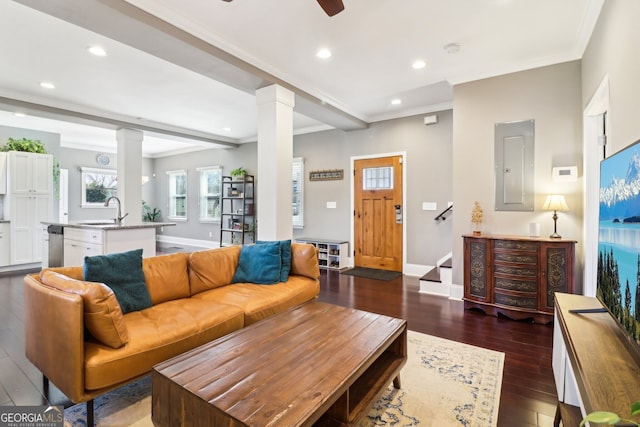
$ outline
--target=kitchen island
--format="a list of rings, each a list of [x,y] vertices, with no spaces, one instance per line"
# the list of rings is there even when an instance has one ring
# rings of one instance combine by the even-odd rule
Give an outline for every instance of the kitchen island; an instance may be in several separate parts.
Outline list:
[[[157,228],[176,225],[175,223],[161,222],[144,222],[136,224],[118,224],[112,221],[82,221],[69,223],[55,223],[45,222],[44,225],[51,229],[61,230],[62,234],[55,237],[63,239],[63,257],[63,266],[83,265],[85,256],[101,255],[120,252],[136,249],[143,249],[143,257],[156,256],[156,236]],[[51,243],[53,235],[49,233],[49,247],[53,247]],[[43,258],[43,264],[47,260]],[[56,265],[47,265],[51,267]]]

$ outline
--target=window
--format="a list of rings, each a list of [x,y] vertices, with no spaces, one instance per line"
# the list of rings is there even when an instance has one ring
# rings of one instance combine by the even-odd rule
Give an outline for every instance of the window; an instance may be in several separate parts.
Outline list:
[[[304,228],[304,160],[301,156],[296,158],[293,158],[292,169],[292,216],[293,214],[292,220],[293,228]]]
[[[219,221],[221,216],[221,189],[222,169],[218,166],[215,166],[196,169],[199,173],[199,186],[200,190],[199,197],[199,217],[200,221]]]
[[[376,167],[374,168],[367,168],[363,169],[363,190],[393,189],[393,167]]]
[[[178,171],[171,171],[167,172],[168,177],[169,207],[169,212],[168,217],[172,220],[187,220],[187,173],[183,170]]]
[[[81,202],[83,207],[104,207],[105,202],[109,197],[117,195],[117,171],[115,170],[88,168],[81,168],[82,180],[81,186],[82,192],[82,198]]]

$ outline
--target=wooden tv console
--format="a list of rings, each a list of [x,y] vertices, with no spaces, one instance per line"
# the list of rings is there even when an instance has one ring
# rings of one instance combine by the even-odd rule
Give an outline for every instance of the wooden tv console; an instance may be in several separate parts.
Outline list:
[[[615,320],[608,312],[592,313],[573,313],[569,310],[598,309],[603,307],[598,299],[586,296],[557,293],[555,297],[555,314],[552,363],[559,403],[555,426],[559,424],[561,410],[564,417],[573,415],[579,420],[587,414],[596,411],[606,411],[613,412],[628,418],[632,402],[640,400],[640,353],[636,347],[632,346],[626,334]],[[574,421],[569,421],[562,417],[563,425],[579,425]]]

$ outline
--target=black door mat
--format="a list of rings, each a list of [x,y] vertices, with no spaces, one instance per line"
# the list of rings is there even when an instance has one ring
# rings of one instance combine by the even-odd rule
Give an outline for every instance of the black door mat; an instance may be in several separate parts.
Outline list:
[[[350,275],[372,279],[385,281],[389,281],[397,278],[403,275],[401,272],[375,269],[360,267],[356,267],[341,272],[341,274]]]

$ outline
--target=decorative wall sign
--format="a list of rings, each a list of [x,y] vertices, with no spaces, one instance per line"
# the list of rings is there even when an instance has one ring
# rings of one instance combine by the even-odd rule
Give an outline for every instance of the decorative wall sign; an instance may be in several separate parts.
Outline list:
[[[344,178],[344,174],[343,169],[331,169],[333,170],[310,171],[309,174],[309,180],[312,181],[335,180],[341,180]]]

